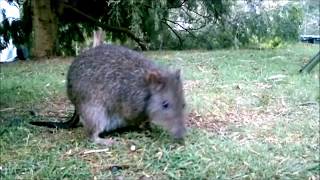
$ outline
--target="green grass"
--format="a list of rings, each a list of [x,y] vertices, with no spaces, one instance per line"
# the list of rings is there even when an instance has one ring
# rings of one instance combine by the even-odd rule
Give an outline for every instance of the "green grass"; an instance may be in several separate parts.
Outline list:
[[[69,116],[73,109],[65,95],[65,75],[71,59],[58,59],[36,62],[2,64],[0,75],[0,179],[107,179],[121,177],[128,179],[138,179],[143,176],[155,179],[298,179],[319,178],[320,165],[319,108],[319,65],[309,74],[299,74],[298,70],[317,52],[318,46],[295,44],[281,49],[267,50],[172,51],[146,52],[145,54],[162,64],[182,69],[185,85],[190,122],[185,146],[173,143],[166,133],[157,129],[151,132],[132,132],[113,135],[117,143],[103,152],[85,153],[90,150],[104,149],[104,147],[94,145],[87,140],[82,128],[70,130],[55,130],[31,126],[27,123],[32,120],[55,120]],[[136,147],[135,151],[129,150],[132,145]],[[111,170],[114,165],[121,168]],[[30,110],[37,115],[32,116]]]

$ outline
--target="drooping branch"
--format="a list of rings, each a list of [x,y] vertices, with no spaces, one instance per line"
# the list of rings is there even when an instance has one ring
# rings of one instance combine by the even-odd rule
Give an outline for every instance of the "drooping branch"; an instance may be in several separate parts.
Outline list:
[[[167,19],[164,19],[164,20],[177,25],[183,29],[184,30],[188,32],[195,31],[199,30],[205,27],[207,24],[205,23],[199,27],[195,28],[187,28],[181,25],[179,22]]]
[[[167,27],[168,25],[168,27],[176,36],[179,40],[179,46],[182,47],[183,42],[181,38],[178,34],[166,21],[162,20],[161,22],[165,24]]]
[[[203,18],[208,19],[206,18],[211,18],[211,16],[209,15],[204,15],[197,12],[193,10],[189,9],[185,6],[181,6],[183,7],[181,8],[184,12],[188,13],[188,11],[189,11]]]
[[[185,31],[189,33],[192,37],[196,38],[196,37],[191,31],[180,24],[174,21],[168,19],[164,19],[164,20],[179,26],[180,27]]]
[[[187,32],[195,39],[197,39],[197,36],[193,34],[190,30],[191,29],[186,28],[180,24],[174,21],[168,19],[164,19],[164,20],[177,25],[183,29],[183,30]],[[209,44],[211,44],[207,39],[203,38],[200,38],[205,41]]]
[[[189,0],[184,0],[180,3],[177,3],[173,4],[170,6],[168,7],[171,8],[180,8]]]
[[[99,21],[83,12],[72,6],[67,4],[64,4],[63,6],[70,9],[79,14],[94,22],[96,25],[107,31],[115,32],[119,33],[120,32],[125,34],[136,42],[137,42],[141,49],[143,50],[147,50],[146,46],[145,45],[142,40],[135,36],[135,34],[126,28],[120,27],[116,27],[105,24]]]
[[[183,0],[179,6],[177,7],[182,7],[188,0]]]

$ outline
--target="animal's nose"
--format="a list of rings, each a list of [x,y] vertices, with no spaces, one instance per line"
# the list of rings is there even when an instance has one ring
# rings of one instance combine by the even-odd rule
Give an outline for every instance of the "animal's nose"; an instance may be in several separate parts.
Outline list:
[[[173,135],[174,139],[178,140],[182,140],[184,137],[186,133],[186,128],[184,127],[181,127],[177,128]]]

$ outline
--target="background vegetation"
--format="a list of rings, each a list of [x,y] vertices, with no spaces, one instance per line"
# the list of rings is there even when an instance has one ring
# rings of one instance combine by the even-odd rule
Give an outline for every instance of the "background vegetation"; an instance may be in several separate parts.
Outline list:
[[[282,45],[289,41],[299,41],[299,34],[319,34],[319,0],[285,1],[253,0],[241,0],[237,1],[223,0],[164,0],[156,1],[152,0],[108,1],[102,0],[86,1],[74,0],[68,1],[60,0],[56,1],[48,0],[19,0],[22,7],[22,22],[11,29],[3,23],[0,34],[13,35],[17,42],[27,44],[34,57],[48,57],[54,55],[75,55],[87,48],[92,46],[92,38],[93,31],[102,28],[105,34],[103,41],[123,44],[132,48],[155,50],[167,49],[206,49],[229,48],[274,48]],[[20,32],[15,36],[15,32]]]

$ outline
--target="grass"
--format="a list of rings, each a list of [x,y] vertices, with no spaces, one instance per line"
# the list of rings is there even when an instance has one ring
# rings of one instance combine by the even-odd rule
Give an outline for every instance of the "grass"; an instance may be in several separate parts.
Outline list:
[[[318,47],[304,44],[294,44],[281,49],[267,50],[174,51],[148,52],[144,53],[160,63],[182,69],[185,85],[189,116],[188,117],[189,132],[184,146],[173,143],[165,132],[156,129],[151,132],[130,132],[112,136],[117,142],[114,146],[107,149],[90,143],[85,136],[82,128],[71,130],[55,130],[30,126],[28,122],[32,120],[63,120],[72,113],[72,108],[65,94],[65,74],[72,59],[56,59],[37,62],[23,62],[1,65],[0,108],[0,179],[108,179],[112,178],[137,179],[141,178],[164,179],[319,179],[320,164],[319,129],[319,65],[309,74],[299,74],[298,70],[317,52]],[[102,153],[89,151],[103,149]]]

